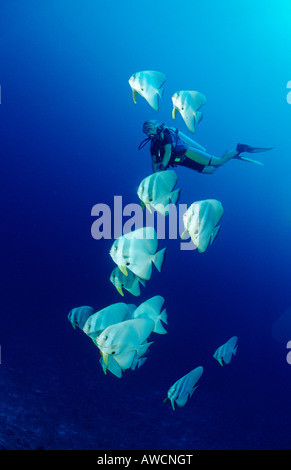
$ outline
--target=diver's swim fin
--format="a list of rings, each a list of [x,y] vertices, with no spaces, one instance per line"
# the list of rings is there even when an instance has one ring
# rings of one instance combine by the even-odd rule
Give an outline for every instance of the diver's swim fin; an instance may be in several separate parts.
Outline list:
[[[248,158],[248,157],[241,156],[240,153],[244,152],[251,153],[256,153],[263,152],[274,149],[272,148],[258,148],[252,147],[248,145],[239,143],[238,145],[237,143],[237,149],[236,149],[239,153],[233,158],[235,158],[253,163],[263,166],[264,165],[262,162]]]
[[[252,159],[238,155],[233,158],[235,158],[241,160],[247,161],[253,163],[263,166],[265,165],[262,162]]]
[[[251,153],[257,153],[271,150],[274,148],[258,148],[252,147],[248,145],[244,144],[237,144],[237,151],[240,153],[244,152]]]

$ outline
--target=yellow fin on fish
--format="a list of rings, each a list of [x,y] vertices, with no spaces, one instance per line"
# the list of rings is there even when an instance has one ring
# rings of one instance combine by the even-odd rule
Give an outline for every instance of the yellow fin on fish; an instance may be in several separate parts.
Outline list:
[[[124,296],[124,294],[121,286],[115,286],[118,292],[121,296]]]
[[[121,272],[126,276],[128,276],[128,272],[126,266],[124,265],[120,265],[118,266]]]

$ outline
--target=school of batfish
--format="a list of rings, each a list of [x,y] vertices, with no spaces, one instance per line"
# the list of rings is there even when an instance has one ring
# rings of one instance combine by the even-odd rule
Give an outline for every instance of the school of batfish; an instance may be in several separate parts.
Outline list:
[[[128,369],[134,370],[142,366],[146,360],[155,335],[167,334],[168,316],[164,306],[165,300],[161,295],[156,295],[137,306],[120,302],[114,303],[97,311],[91,306],[82,306],[74,308],[68,313],[68,318],[74,328],[78,327],[91,339],[100,352],[100,364],[105,374],[109,371],[120,379],[124,371]],[[116,265],[110,276],[110,281],[115,287],[120,295],[124,296],[124,289],[136,298],[141,294],[140,283],[144,288],[151,277],[153,265],[160,273],[164,264],[166,248],[158,249],[157,233],[153,227],[143,227],[116,238],[110,250],[110,256]],[[220,201],[213,199],[194,201],[183,215],[184,231],[181,238],[188,234],[199,253],[203,253],[214,241],[218,234],[224,210]],[[179,200],[181,189],[174,189],[177,183],[177,176],[174,170],[165,170],[156,172],[142,179],[138,187],[137,194],[142,206],[151,212],[153,210],[166,217],[169,213],[169,204],[176,205]],[[166,79],[163,73],[155,71],[141,71],[133,74],[129,80],[134,103],[137,103],[137,94],[141,95],[155,111],[159,111],[159,102],[162,98]],[[180,113],[189,131],[193,133],[203,116],[199,110],[206,102],[205,95],[196,91],[179,90],[172,95],[173,108],[172,116],[175,120],[177,111]],[[183,407],[198,386],[197,383],[204,370],[202,366],[198,366],[176,381],[169,389],[165,401],[169,399],[174,411],[176,406]],[[234,336],[217,348],[213,356],[221,365],[230,363],[232,356],[236,354],[238,337]]]

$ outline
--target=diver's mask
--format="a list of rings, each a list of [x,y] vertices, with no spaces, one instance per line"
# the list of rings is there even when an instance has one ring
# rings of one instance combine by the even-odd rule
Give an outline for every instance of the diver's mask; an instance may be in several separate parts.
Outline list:
[[[164,123],[163,123],[156,128],[156,133],[154,134],[149,134],[148,137],[143,140],[140,144],[138,148],[138,150],[141,150],[146,144],[152,140],[154,140],[158,137],[159,137],[162,132],[164,129]]]

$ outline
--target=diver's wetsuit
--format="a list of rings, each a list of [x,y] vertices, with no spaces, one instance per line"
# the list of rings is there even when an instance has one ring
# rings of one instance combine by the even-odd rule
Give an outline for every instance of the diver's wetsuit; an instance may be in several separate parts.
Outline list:
[[[167,166],[183,166],[197,171],[202,172],[206,166],[210,165],[212,156],[198,149],[191,147],[182,140],[179,136],[178,130],[173,128],[163,128],[163,130],[151,139],[150,150],[153,161],[158,164],[162,162],[165,152],[164,145],[171,144],[171,157]],[[191,158],[184,154],[191,149]]]

